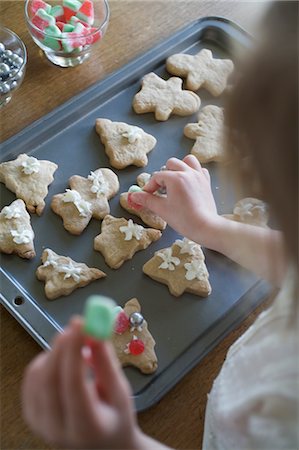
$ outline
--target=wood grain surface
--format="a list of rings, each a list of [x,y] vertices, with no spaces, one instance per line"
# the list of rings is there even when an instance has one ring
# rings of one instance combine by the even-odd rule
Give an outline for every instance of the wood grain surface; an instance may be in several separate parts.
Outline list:
[[[132,1],[120,0],[110,1],[111,15],[110,23],[107,33],[93,58],[78,67],[65,69],[54,66],[46,60],[31,39],[26,28],[23,11],[24,2],[15,0],[7,1],[1,0],[0,5],[1,23],[16,32],[24,41],[28,51],[28,61],[25,79],[20,89],[16,91],[11,102],[0,111],[1,142],[15,134],[76,94],[109,74],[187,24],[200,17],[211,15],[224,16],[235,21],[254,33],[266,6],[266,2],[192,1],[156,1],[138,0]],[[240,327],[231,333],[195,368],[155,406],[138,416],[140,426],[146,433],[172,447],[183,449],[197,449],[201,448],[206,400],[214,379],[221,367],[228,348],[248,327],[254,320],[259,312],[269,304],[270,299],[245,320]],[[31,360],[41,349],[1,305],[1,435],[0,448],[4,450],[25,449],[53,449],[31,433],[23,421],[21,413],[20,387],[24,369]]]

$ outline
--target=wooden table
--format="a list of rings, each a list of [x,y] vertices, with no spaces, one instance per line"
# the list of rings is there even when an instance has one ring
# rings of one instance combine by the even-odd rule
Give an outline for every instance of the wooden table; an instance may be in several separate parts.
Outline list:
[[[67,100],[140,54],[188,23],[200,17],[210,15],[220,15],[234,20],[253,32],[265,7],[264,2],[192,1],[179,1],[115,0],[110,2],[111,12],[111,19],[108,31],[101,45],[98,58],[94,58],[75,68],[65,69],[53,66],[42,57],[41,53],[28,34],[23,17],[23,1],[1,1],[0,10],[3,25],[15,31],[24,41],[28,50],[28,60],[26,76],[21,88],[15,93],[11,102],[0,112],[1,134],[1,141],[5,140]],[[138,416],[140,425],[146,433],[172,447],[183,449],[200,448],[203,432],[204,415],[207,395],[211,388],[213,380],[219,371],[224,360],[228,348],[248,327],[254,320],[257,315],[270,302],[268,301],[248,317],[239,328],[232,332],[215,349],[154,407]],[[0,446],[2,450],[25,449],[48,449],[52,448],[34,436],[23,422],[21,414],[20,387],[24,368],[41,349],[15,320],[1,306],[1,439]]]

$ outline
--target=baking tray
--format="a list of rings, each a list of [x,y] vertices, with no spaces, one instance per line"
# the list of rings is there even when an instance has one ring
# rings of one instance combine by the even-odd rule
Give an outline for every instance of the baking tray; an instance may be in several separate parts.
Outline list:
[[[35,247],[37,256],[28,262],[14,255],[1,255],[1,302],[43,348],[49,348],[51,339],[56,331],[61,331],[71,316],[82,312],[86,298],[95,292],[113,297],[121,306],[132,297],[137,297],[141,304],[143,313],[155,338],[159,367],[154,375],[143,375],[135,368],[126,368],[125,372],[132,386],[137,411],[144,410],[156,402],[211,350],[219,341],[245,318],[269,293],[268,285],[216,252],[205,250],[206,262],[210,275],[212,293],[206,300],[188,293],[177,299],[170,295],[166,286],[153,281],[142,273],[141,266],[159,249],[170,245],[179,236],[168,226],[160,240],[135,256],[116,271],[106,266],[103,257],[93,250],[93,239],[100,231],[100,222],[93,219],[81,236],[72,236],[63,228],[61,219],[50,210],[51,196],[65,191],[69,177],[75,174],[87,176],[90,171],[102,167],[109,167],[109,163],[94,126],[96,118],[103,117],[140,126],[157,138],[157,146],[149,155],[149,165],[145,168],[130,167],[120,171],[115,170],[120,179],[120,192],[126,191],[135,181],[138,174],[145,170],[151,172],[160,168],[170,156],[181,158],[190,152],[193,142],[183,136],[183,129],[186,123],[196,121],[196,115],[185,117],[172,116],[167,122],[157,122],[151,114],[136,115],[131,108],[132,98],[140,88],[141,77],[152,71],[167,79],[170,75],[165,71],[165,60],[171,54],[181,52],[196,53],[202,48],[210,48],[216,57],[228,57],[242,52],[251,45],[251,37],[238,26],[226,19],[217,17],[208,17],[198,20],[103,80],[81,93],[8,140],[1,145],[1,161],[15,159],[19,153],[27,153],[41,159],[48,159],[59,164],[54,181],[50,188],[42,217],[32,216],[32,225],[35,232]],[[67,255],[75,260],[103,270],[108,274],[106,279],[97,281],[82,289],[77,290],[69,296],[48,302],[44,294],[44,283],[37,281],[35,271],[40,262],[41,253],[46,246],[63,255]],[[220,213],[230,212],[236,199],[232,188],[227,183],[224,189],[218,165],[209,163],[213,190]],[[112,215],[130,217],[119,205],[119,194],[110,201]],[[15,199],[14,195],[1,184],[1,208]],[[201,89],[202,106],[209,103],[221,105],[221,99],[215,99]],[[140,222],[134,215],[134,221]]]

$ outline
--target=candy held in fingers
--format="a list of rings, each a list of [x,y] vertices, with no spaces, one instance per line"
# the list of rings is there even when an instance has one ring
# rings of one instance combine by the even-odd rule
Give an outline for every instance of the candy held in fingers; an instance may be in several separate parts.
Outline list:
[[[141,210],[143,207],[143,206],[138,204],[133,201],[132,196],[132,195],[134,192],[129,192],[128,195],[127,199],[128,203],[128,206],[133,209],[137,210]],[[138,191],[134,191],[136,192]]]
[[[84,331],[87,335],[100,340],[106,340],[110,338],[114,330],[114,326],[116,317],[118,310],[114,301],[110,298],[98,295],[95,295],[88,298],[85,306],[84,315]]]

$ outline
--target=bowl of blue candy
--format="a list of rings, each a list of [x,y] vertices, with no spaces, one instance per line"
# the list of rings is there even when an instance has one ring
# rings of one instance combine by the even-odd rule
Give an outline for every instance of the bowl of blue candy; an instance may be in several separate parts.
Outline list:
[[[6,105],[11,99],[14,92],[21,84],[24,77],[27,58],[27,53],[26,48],[22,40],[12,31],[4,27],[0,26],[0,108]]]

